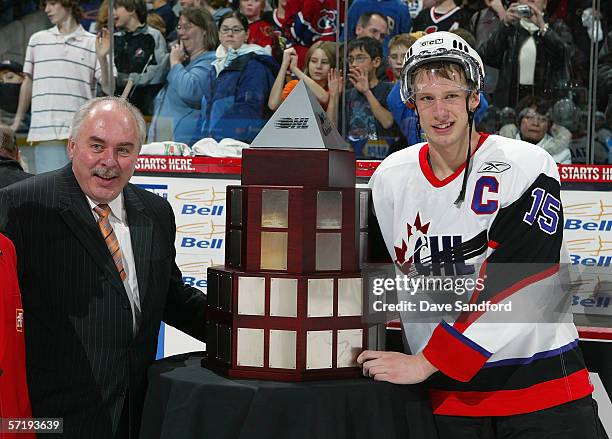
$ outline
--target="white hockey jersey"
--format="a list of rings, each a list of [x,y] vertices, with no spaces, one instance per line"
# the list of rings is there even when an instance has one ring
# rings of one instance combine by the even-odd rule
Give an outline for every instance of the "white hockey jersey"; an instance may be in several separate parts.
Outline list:
[[[413,265],[428,276],[468,274],[471,267],[480,267],[476,274],[484,280],[484,289],[473,293],[469,303],[535,303],[526,313],[548,313],[555,316],[551,299],[562,294],[558,280],[563,232],[563,215],[557,166],[550,155],[535,145],[494,135],[481,134],[479,145],[472,157],[464,202],[458,207],[454,204],[462,185],[464,166],[442,181],[436,177],[428,162],[428,144],[422,143],[392,154],[381,163],[370,180],[375,213],[389,253],[398,268],[405,272]],[[512,323],[490,319],[491,312],[464,312],[455,321],[444,321],[434,324],[412,323],[402,314],[403,330],[413,353],[422,352],[429,361],[443,373],[433,374],[430,384],[432,406],[436,414],[464,416],[504,416],[541,410],[587,396],[593,391],[577,341],[578,336],[575,326],[560,313],[557,321],[529,317]]]

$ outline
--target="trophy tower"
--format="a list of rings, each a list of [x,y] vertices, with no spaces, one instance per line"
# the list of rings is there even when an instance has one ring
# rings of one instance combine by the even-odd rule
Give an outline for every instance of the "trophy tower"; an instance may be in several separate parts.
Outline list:
[[[359,266],[366,252],[369,190],[355,188],[355,158],[310,91],[300,82],[255,139],[251,148],[243,150],[241,185],[227,187],[226,247],[225,266],[208,268],[207,353],[202,365],[233,377],[294,381],[354,377],[362,373],[355,360],[358,354],[368,346],[368,338],[375,336],[376,326],[369,328],[362,319],[362,279]]]

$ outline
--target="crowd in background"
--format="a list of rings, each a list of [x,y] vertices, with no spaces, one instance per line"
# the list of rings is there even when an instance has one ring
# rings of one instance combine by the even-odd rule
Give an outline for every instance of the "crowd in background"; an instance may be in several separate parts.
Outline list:
[[[303,80],[359,158],[381,159],[392,152],[425,140],[414,112],[401,101],[398,82],[405,53],[422,35],[441,30],[456,32],[478,51],[486,66],[485,88],[475,120],[479,130],[528,141],[545,149],[560,163],[588,163],[589,142],[594,150],[594,163],[612,163],[612,77],[611,1],[602,0],[598,11],[586,0],[462,0],[350,0],[348,5],[332,0],[115,0],[111,18],[106,1],[48,0],[40,2],[0,0],[0,40],[3,31],[37,13],[49,18],[29,35],[23,58],[0,53],[0,123],[26,138],[33,148],[23,148],[22,155],[30,171],[37,173],[57,168],[67,161],[65,150],[72,115],[85,101],[108,93],[114,82],[114,94],[127,97],[148,119],[148,142],[171,141],[193,145],[204,138],[250,143],[299,81]],[[592,78],[590,65],[593,56],[599,64]],[[596,102],[589,101],[590,90],[597,86]],[[113,19],[114,35],[109,32],[109,18]],[[108,64],[112,38],[113,62]]]

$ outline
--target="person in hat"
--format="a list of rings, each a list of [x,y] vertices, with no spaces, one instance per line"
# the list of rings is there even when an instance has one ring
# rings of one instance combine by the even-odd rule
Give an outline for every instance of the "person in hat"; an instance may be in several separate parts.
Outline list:
[[[386,245],[398,272],[416,280],[449,279],[452,287],[436,291],[436,301],[448,300],[453,311],[441,317],[410,312],[410,307],[400,313],[404,338],[411,354],[365,350],[357,359],[367,377],[399,384],[427,383],[440,438],[542,438],[604,438],[591,395],[593,390],[578,343],[578,333],[571,319],[568,297],[561,288],[560,263],[563,239],[563,214],[558,169],[552,157],[540,147],[522,141],[476,132],[473,122],[484,81],[484,68],[480,56],[460,36],[447,32],[437,32],[420,38],[409,50],[400,76],[402,100],[414,108],[428,141],[389,155],[377,168],[370,181],[375,212]],[[429,301],[423,286],[411,296],[397,289],[398,299]]]
[[[5,125],[9,125],[13,122],[18,105],[20,89],[24,77],[22,65],[17,62],[10,60],[4,60],[0,62],[0,124]],[[22,130],[28,126],[29,118],[24,118],[22,125],[18,127],[18,130]]]

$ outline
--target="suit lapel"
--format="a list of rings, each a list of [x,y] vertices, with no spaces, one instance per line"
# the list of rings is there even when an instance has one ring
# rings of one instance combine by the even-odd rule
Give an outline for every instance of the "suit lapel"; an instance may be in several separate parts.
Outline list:
[[[92,258],[104,273],[108,281],[123,294],[127,294],[115,265],[94,218],[93,213],[85,196],[78,184],[69,163],[60,173],[60,184],[62,188],[59,195],[60,207],[60,214],[72,232],[90,254]]]
[[[143,306],[145,296],[148,290],[148,283],[150,268],[151,254],[153,231],[153,222],[146,214],[145,207],[141,200],[129,184],[123,191],[130,234],[136,269],[141,308]]]

